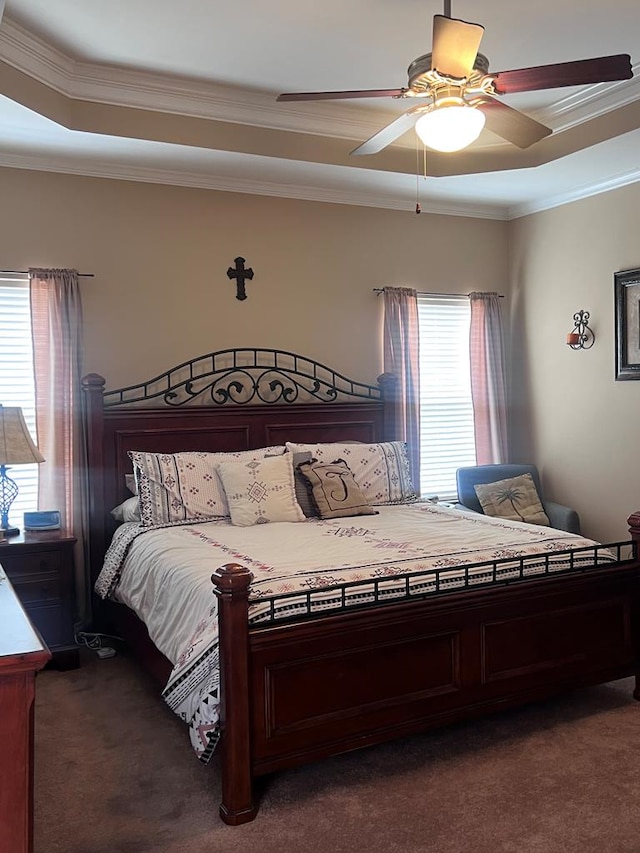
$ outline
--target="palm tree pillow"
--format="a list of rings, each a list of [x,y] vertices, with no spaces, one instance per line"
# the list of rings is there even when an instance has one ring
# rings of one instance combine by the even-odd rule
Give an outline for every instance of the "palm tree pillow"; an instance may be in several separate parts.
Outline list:
[[[485,484],[480,484],[473,486],[485,514],[492,516],[534,524],[550,526],[550,522],[542,506],[535,484],[531,475],[527,473],[516,477]]]

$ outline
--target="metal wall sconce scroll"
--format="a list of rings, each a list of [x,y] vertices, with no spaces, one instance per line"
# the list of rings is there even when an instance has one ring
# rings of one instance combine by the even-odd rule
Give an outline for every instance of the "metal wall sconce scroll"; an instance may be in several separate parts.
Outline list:
[[[574,327],[572,331],[567,334],[567,345],[575,350],[591,348],[595,341],[595,336],[589,326],[590,315],[588,311],[580,310],[574,314],[573,318],[574,322]]]

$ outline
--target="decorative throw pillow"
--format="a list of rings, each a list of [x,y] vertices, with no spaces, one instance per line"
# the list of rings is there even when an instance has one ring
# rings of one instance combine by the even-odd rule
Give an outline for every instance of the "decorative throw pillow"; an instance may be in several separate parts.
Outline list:
[[[408,457],[405,442],[395,441],[379,443],[351,443],[301,444],[286,442],[287,449],[293,453],[309,451],[317,461],[329,463],[337,459],[344,459],[350,469],[368,504],[373,505],[398,504],[416,501],[418,496],[411,481]]]
[[[224,487],[229,508],[232,524],[239,526],[249,526],[271,522],[299,522],[305,520],[305,516],[296,499],[291,454],[286,454],[258,460],[252,460],[218,463],[217,468]]]
[[[318,512],[312,497],[311,486],[307,479],[299,470],[298,466],[302,463],[311,461],[312,455],[310,451],[293,454],[294,481],[296,498],[306,518],[318,517]]]
[[[230,460],[240,462],[261,459],[268,455],[284,454],[285,449],[283,445],[253,450],[233,452],[184,452],[172,454],[129,451],[129,455],[133,462],[140,502],[141,524],[146,527],[204,521],[230,516],[223,486],[216,468],[217,463]]]
[[[140,513],[139,500],[137,496],[135,496],[127,499],[116,507],[111,510],[111,514],[115,521],[122,523],[125,522],[139,522],[141,518]]]
[[[516,477],[485,484],[479,484],[474,487],[479,501],[485,514],[493,516],[535,524],[549,526],[550,522],[542,506],[535,484],[531,475],[527,473]]]
[[[301,463],[298,467],[300,474],[310,482],[313,499],[321,519],[372,514],[377,514],[375,510],[369,505],[362,491],[359,487],[347,463],[341,458],[329,463],[313,460]]]

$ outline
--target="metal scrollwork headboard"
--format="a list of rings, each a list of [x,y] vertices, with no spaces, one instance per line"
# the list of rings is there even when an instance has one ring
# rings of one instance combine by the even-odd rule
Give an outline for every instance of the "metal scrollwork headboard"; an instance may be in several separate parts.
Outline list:
[[[176,408],[192,402],[208,405],[237,405],[312,402],[333,402],[357,398],[378,401],[382,398],[381,387],[355,382],[317,362],[289,352],[270,349],[241,348],[221,350],[186,362],[146,382],[104,393],[104,408],[130,404],[143,405],[155,400]]]

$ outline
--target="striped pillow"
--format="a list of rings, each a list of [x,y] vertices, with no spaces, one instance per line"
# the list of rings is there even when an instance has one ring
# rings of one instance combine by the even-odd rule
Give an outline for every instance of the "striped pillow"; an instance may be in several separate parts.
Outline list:
[[[283,445],[253,450],[233,452],[203,452],[157,453],[130,451],[129,455],[133,463],[140,503],[141,525],[149,527],[200,522],[229,517],[230,513],[225,492],[215,465],[225,461],[250,461],[280,455],[286,451]]]
[[[346,462],[369,505],[401,504],[416,501],[418,497],[411,480],[406,443],[399,441],[378,443],[346,443],[302,444],[286,442],[288,452],[298,453],[309,451],[315,459],[321,462],[330,463],[339,458]]]

